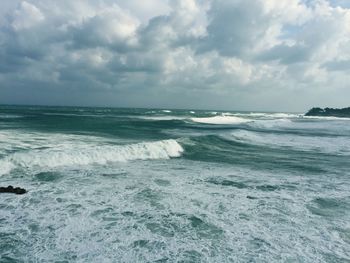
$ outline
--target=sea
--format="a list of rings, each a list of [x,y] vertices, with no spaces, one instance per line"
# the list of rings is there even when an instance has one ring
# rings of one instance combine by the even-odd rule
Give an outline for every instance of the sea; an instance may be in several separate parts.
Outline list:
[[[239,262],[350,262],[350,119],[330,117],[305,117],[301,114],[287,113],[157,109],[65,107],[20,106],[0,106],[0,186],[24,187],[28,192],[23,195],[0,193],[0,262]]]

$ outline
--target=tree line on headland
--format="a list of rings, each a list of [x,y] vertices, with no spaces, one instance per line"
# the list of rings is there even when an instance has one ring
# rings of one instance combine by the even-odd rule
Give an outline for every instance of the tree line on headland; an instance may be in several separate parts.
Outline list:
[[[350,107],[340,109],[332,108],[324,108],[314,107],[305,114],[305,116],[326,116],[333,117],[331,116],[338,117],[350,117]]]

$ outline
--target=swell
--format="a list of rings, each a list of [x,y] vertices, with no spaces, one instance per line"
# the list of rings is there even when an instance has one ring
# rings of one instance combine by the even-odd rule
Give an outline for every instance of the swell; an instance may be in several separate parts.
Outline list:
[[[153,116],[149,119],[137,116],[127,115],[129,116],[106,116],[100,117],[73,115],[63,115],[59,114],[55,115],[44,115],[40,113],[31,115],[27,115],[20,119],[6,119],[6,123],[10,125],[8,128],[18,129],[19,128],[34,132],[71,134],[86,134],[105,137],[106,136],[117,137],[127,139],[160,140],[168,138],[163,134],[163,130],[182,128],[187,125],[185,121],[180,118],[173,119],[170,117],[165,117],[153,119]]]
[[[273,148],[285,148],[291,150],[295,150],[312,152],[317,153],[324,153],[340,155],[346,155],[350,156],[350,142],[349,137],[340,136],[334,137],[336,136],[314,135],[310,136],[309,134],[290,133],[278,132],[262,132],[252,131],[240,129],[236,129],[229,134],[223,137],[226,139],[230,140],[243,142],[249,144],[263,146],[267,146]]]
[[[185,151],[183,157],[187,159],[199,161],[230,164],[231,165],[247,167],[251,169],[276,171],[274,170],[283,170],[290,173],[324,173],[337,171],[342,173],[342,170],[350,168],[348,162],[348,156],[328,153],[317,151],[306,151],[297,147],[276,147],[269,144],[262,144],[244,141],[246,140],[230,138],[228,136],[206,135],[191,138],[182,142]]]
[[[304,123],[300,123],[301,118],[298,119],[279,114],[276,118],[270,119],[276,115],[256,114],[241,114],[217,113],[214,116],[207,113],[197,113],[194,115],[189,112],[173,112],[166,114],[157,112],[150,114],[141,114],[143,111],[136,110],[114,111],[110,109],[100,110],[94,110],[81,109],[78,111],[68,110],[46,109],[45,113],[37,110],[28,110],[28,112],[13,111],[12,114],[19,114],[24,117],[17,119],[7,119],[3,122],[13,125],[13,128],[21,127],[35,131],[84,134],[107,135],[116,136],[124,138],[147,139],[153,140],[158,139],[166,139],[162,132],[173,129],[219,130],[224,130],[241,127],[246,128],[262,130],[271,130],[304,129]]]

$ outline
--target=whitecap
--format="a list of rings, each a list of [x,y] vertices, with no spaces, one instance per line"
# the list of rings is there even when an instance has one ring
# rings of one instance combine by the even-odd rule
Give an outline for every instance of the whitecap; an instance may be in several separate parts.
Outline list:
[[[238,117],[232,116],[216,116],[212,117],[195,118],[191,118],[191,120],[194,122],[208,124],[238,124],[250,122],[251,120],[246,119]]]

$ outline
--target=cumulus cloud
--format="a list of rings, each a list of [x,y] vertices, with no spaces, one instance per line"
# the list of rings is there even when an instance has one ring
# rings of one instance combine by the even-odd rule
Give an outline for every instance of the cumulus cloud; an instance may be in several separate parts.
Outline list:
[[[302,111],[313,105],[345,106],[348,102],[343,98],[350,95],[348,87],[350,64],[350,7],[342,0],[192,0],[152,1],[90,0],[63,1],[45,0],[3,0],[1,4],[0,21],[0,103],[72,104],[85,105],[192,107],[199,108],[224,108],[254,110],[287,110]]]
[[[29,28],[43,21],[45,17],[44,16],[40,10],[35,6],[25,1],[24,0],[14,12],[12,18],[11,24],[14,29],[16,31],[24,29]]]

